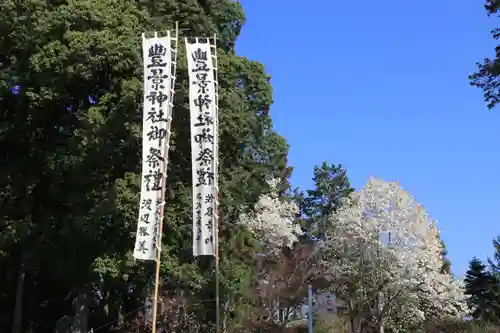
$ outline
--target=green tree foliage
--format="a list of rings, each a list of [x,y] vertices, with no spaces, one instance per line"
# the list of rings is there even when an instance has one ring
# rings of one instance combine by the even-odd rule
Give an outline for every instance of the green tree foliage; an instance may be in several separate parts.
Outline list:
[[[442,254],[443,260],[442,273],[449,274],[451,274],[451,262],[447,256],[448,252],[445,245],[444,241],[441,239],[442,249],[443,248]],[[440,239],[441,237],[440,235]]]
[[[4,0],[0,6],[0,213],[0,332],[53,332],[60,318],[81,314],[88,315],[89,324],[73,328],[81,333],[100,326],[98,333],[119,329],[136,332],[148,327],[144,304],[152,289],[153,264],[134,261],[131,256],[136,226],[140,184],[142,84],[141,33],[171,29],[177,21],[184,36],[218,36],[220,131],[220,173],[221,217],[220,221],[221,323],[223,332],[269,332],[286,331],[288,316],[300,306],[310,284],[319,292],[331,283],[323,268],[326,258],[320,257],[315,242],[303,238],[293,246],[261,257],[263,240],[245,226],[237,223],[240,216],[269,191],[268,180],[280,179],[279,199],[290,199],[288,179],[292,170],[287,164],[288,144],[273,129],[269,112],[272,101],[272,89],[263,65],[235,54],[235,44],[245,19],[240,3],[227,0],[173,0],[169,1],[95,0]],[[165,213],[161,267],[161,323],[168,332],[212,332],[215,317],[213,261],[209,258],[193,258],[191,251],[191,170],[187,60],[181,43],[179,51]],[[329,222],[352,190],[344,167],[324,163],[314,169],[314,189],[297,196],[308,233],[322,238]],[[494,67],[485,63],[473,81],[491,95],[497,87]],[[352,284],[359,292],[367,289],[360,279]],[[500,258],[491,261],[491,271],[496,272]],[[268,216],[284,218],[274,211]],[[275,312],[284,319],[275,320]],[[368,262],[362,269],[373,267]]]
[[[139,187],[142,86],[142,68],[140,34],[145,31],[166,31],[178,21],[183,35],[208,36],[217,33],[219,38],[221,209],[221,261],[223,301],[235,299],[252,279],[251,260],[255,245],[247,231],[233,225],[241,207],[252,205],[266,187],[266,178],[287,176],[286,158],[288,148],[283,138],[275,133],[268,113],[272,102],[272,94],[269,78],[261,64],[235,55],[234,45],[245,19],[240,4],[229,1],[212,1],[178,0],[170,1],[94,0],[17,1],[5,0],[0,7],[0,113],[0,149],[2,156],[0,167],[0,208],[2,212],[0,242],[0,331],[8,332],[14,316],[15,291],[20,271],[24,274],[23,331],[53,331],[56,320],[63,315],[72,313],[71,304],[77,292],[94,290],[91,327],[117,319],[142,305],[151,281],[152,265],[134,262],[130,257],[135,230]],[[196,293],[202,299],[213,299],[213,276],[211,264],[191,257],[191,176],[186,59],[182,47],[179,53],[171,147],[162,259],[163,290],[167,293],[182,289],[189,295]],[[210,323],[213,319],[213,303],[209,302],[196,314]],[[19,86],[19,92],[12,92],[13,86]]]
[[[492,271],[500,277],[500,236],[498,236],[493,240],[493,244],[495,251],[493,257],[493,258],[488,260],[490,266]]]
[[[330,164],[324,162],[319,166],[315,166],[313,180],[315,189],[306,191],[306,195],[301,201],[301,210],[305,217],[305,224],[310,233],[321,238],[324,233],[329,215],[336,212],[342,206],[342,200],[348,196],[354,191],[347,176],[347,170],[341,165]]]
[[[495,48],[495,55],[493,59],[485,58],[482,63],[477,63],[478,68],[477,72],[469,76],[470,84],[483,90],[485,100],[489,109],[491,109],[497,105],[500,101],[500,45]],[[500,2],[496,0],[486,0],[484,5],[488,16],[499,16]],[[497,42],[500,38],[500,28],[493,28],[491,32],[493,39]]]
[[[496,323],[500,322],[500,281],[492,274],[488,271],[487,266],[480,260],[475,258],[470,261],[468,270],[465,279],[465,284],[466,292],[470,297],[468,301],[468,304],[472,311],[472,314],[474,318],[484,322],[491,322]]]

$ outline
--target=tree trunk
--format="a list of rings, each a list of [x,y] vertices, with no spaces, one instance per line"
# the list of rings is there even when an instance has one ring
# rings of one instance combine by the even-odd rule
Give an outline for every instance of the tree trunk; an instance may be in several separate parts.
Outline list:
[[[15,301],[14,316],[12,326],[12,333],[21,333],[22,326],[23,308],[24,295],[25,277],[26,273],[24,259],[24,253],[23,253],[19,267],[17,277],[17,287]]]
[[[384,322],[383,324],[384,318],[384,310],[385,306],[384,301],[385,301],[383,292],[379,292],[377,299],[378,299],[378,321],[379,330],[378,328],[379,333],[384,333]],[[390,233],[389,236],[390,238]]]
[[[351,333],[358,333],[358,328],[356,324],[356,318],[353,304],[351,300],[350,300],[347,302],[349,319],[350,323]]]
[[[72,333],[86,333],[89,331],[88,326],[88,319],[90,311],[91,299],[91,292],[89,287],[85,286],[79,291],[74,303],[74,316],[72,328]]]

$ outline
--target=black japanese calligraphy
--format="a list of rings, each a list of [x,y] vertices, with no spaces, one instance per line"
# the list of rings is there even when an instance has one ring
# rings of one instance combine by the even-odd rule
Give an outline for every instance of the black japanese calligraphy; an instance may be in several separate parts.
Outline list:
[[[201,150],[196,160],[199,164],[201,166],[207,166],[205,167],[211,166],[214,161],[214,157],[212,149],[208,148],[205,148]]]
[[[196,170],[197,176],[197,183],[194,185],[197,187],[204,185],[213,185],[214,177],[214,172],[211,171],[210,168],[200,168]]]
[[[157,140],[158,142],[158,147],[161,147],[163,139],[165,139],[167,134],[167,130],[158,126],[154,125],[150,126],[150,130],[147,134],[148,140],[150,141]]]
[[[201,229],[202,223],[202,221],[201,210],[200,210],[196,212],[196,238],[198,241],[201,240],[202,228]]]
[[[139,235],[139,236],[146,237],[144,236],[148,236],[150,235],[147,231],[147,227],[143,226],[140,226],[138,231]]]
[[[168,95],[164,94],[161,90],[159,91],[150,91],[148,95],[147,94],[146,99],[150,101],[153,106],[158,105],[160,108],[163,107],[164,101],[165,103],[168,99]]]
[[[157,67],[166,67],[167,65],[164,61],[164,57],[166,56],[167,52],[167,48],[164,46],[158,43],[156,43],[149,48],[148,52],[148,56],[150,60],[150,64],[147,65],[148,68]]]
[[[208,76],[208,73],[197,73],[196,76],[197,81],[194,81],[193,84],[196,84],[198,88],[198,94],[207,94],[209,90],[208,87],[209,81],[207,80]]]
[[[160,223],[159,222],[162,217],[162,213],[161,210],[163,205],[163,201],[159,199],[156,203],[157,206],[156,207],[155,218],[156,216],[156,223]]]
[[[205,113],[200,113],[196,118],[197,122],[193,125],[196,127],[206,126],[210,126],[213,125],[214,121],[212,115],[208,112],[203,112]]]
[[[199,48],[193,52],[191,56],[192,56],[192,58],[195,63],[195,68],[192,69],[192,72],[198,72],[203,71],[208,72],[209,70],[207,62],[208,60],[208,56],[207,51],[204,51],[200,48]]]
[[[165,118],[165,115],[162,109],[161,108],[157,110],[156,108],[152,107],[150,111],[148,111],[148,116],[146,120],[149,121],[151,121],[153,123],[163,122],[167,122],[168,120],[169,119]]]
[[[146,241],[144,240],[138,242],[138,247],[137,251],[140,252],[142,252],[144,254],[148,252],[148,249],[146,247]]]
[[[211,237],[206,237],[205,240],[205,244],[207,244],[212,243],[213,245],[213,236],[209,236]]]
[[[160,166],[160,162],[164,162],[164,158],[162,157],[160,149],[155,148],[150,146],[149,153],[146,158],[146,162],[150,168],[156,169]]]
[[[144,178],[146,186],[146,190],[149,191],[158,191],[162,190],[162,187],[163,173],[158,169],[154,170],[149,170],[149,173],[144,176]]]
[[[152,75],[148,76],[147,75],[147,80],[151,80],[152,84],[152,86],[154,90],[165,89],[165,86],[163,85],[164,81],[168,78],[168,75],[164,74],[163,73],[163,69],[152,69],[151,71]]]
[[[196,197],[195,215],[196,229],[196,239],[198,242],[201,238],[201,236],[202,230],[201,232],[202,218],[202,194],[197,192]]]
[[[141,210],[144,209],[151,211],[152,209],[151,204],[152,206],[152,199],[146,199],[142,200],[140,208]]]
[[[145,213],[140,216],[140,222],[147,224],[149,224],[151,222],[150,219],[150,215],[149,213]]]
[[[209,194],[207,195],[206,195],[205,199],[205,203],[210,204],[212,204],[215,200],[215,198],[213,194]]]
[[[212,102],[209,95],[207,94],[199,94],[195,100],[194,98],[194,103],[198,108],[200,112],[200,113],[209,108]]]
[[[159,227],[159,223],[156,223],[154,226],[153,231],[153,235],[159,236],[158,235]],[[159,237],[155,237],[156,240]],[[155,244],[156,246],[156,241]]]
[[[196,48],[191,51],[190,55],[192,59],[190,76],[191,86],[195,93],[191,101],[193,115],[192,116],[192,124],[196,129],[192,137],[193,143],[200,148],[195,150],[194,161],[195,199],[194,203],[195,234],[196,240],[203,242],[206,244],[213,243],[214,238],[213,233],[213,225],[216,215],[215,194],[213,185],[215,185],[215,142],[215,106],[215,95],[213,78],[210,72],[211,71],[210,52],[205,48]]]
[[[142,188],[139,219],[135,252],[139,255],[136,257],[150,259],[158,242],[159,226],[163,213],[163,197],[159,191],[163,191],[166,169],[166,158],[164,154],[168,148],[168,141],[170,133],[171,107],[170,99],[174,92],[170,89],[174,79],[169,38],[157,38],[155,33],[155,39],[150,39],[148,44],[144,43],[144,62],[145,66],[144,77],[145,82],[144,93],[143,128],[143,157]]]
[[[213,234],[212,236],[213,228],[213,221],[212,217],[208,219],[206,226],[209,231],[211,234],[210,236],[205,238],[205,244],[212,243],[213,245]]]
[[[195,142],[200,144],[200,146],[205,143],[215,144],[214,143],[214,136],[209,132],[211,132],[210,128],[202,128],[201,131],[201,133],[195,135],[194,138]]]

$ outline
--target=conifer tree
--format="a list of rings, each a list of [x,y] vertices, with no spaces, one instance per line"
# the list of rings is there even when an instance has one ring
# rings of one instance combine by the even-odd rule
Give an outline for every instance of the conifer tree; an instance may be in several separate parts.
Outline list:
[[[152,265],[134,262],[130,257],[137,220],[137,207],[140,183],[142,84],[141,33],[171,29],[178,20],[183,36],[218,36],[220,130],[221,258],[221,304],[234,307],[232,320],[236,325],[245,306],[242,295],[252,280],[252,256],[256,252],[251,233],[235,225],[243,207],[252,206],[267,189],[267,180],[287,174],[287,143],[273,129],[269,113],[272,102],[272,89],[262,64],[235,55],[235,43],[245,20],[241,4],[230,1],[175,0],[171,1],[95,0],[18,1],[7,0],[2,2],[0,14],[0,112],[2,121],[0,125],[0,212],[0,332],[37,332],[53,332],[56,321],[65,314],[72,314],[72,303],[76,295],[84,293],[93,295],[88,327],[96,327],[109,322],[123,323],[124,315],[141,307],[151,290]],[[191,168],[186,58],[182,45],[179,52],[164,227],[161,273],[164,295],[182,293],[191,300],[204,303],[196,309],[197,321],[210,327],[214,320],[214,277],[211,263],[191,256]]]
[[[335,213],[342,205],[344,199],[348,197],[354,190],[351,186],[347,174],[347,170],[341,165],[330,164],[325,162],[314,167],[314,175],[313,179],[314,185],[314,189],[306,191],[306,195],[301,202],[301,209],[306,218],[304,222],[306,228],[310,234],[321,238],[326,230],[330,215]]]
[[[465,292],[469,295],[468,304],[472,312],[473,317],[478,320],[486,322],[498,322],[500,318],[500,311],[499,286],[499,281],[494,275],[489,272],[486,265],[482,261],[477,258],[473,258],[470,262],[468,271],[466,272],[465,283]]]
[[[491,109],[500,103],[500,47],[495,47],[495,56],[493,59],[485,58],[482,63],[478,62],[477,65],[477,72],[469,76],[470,84],[481,89],[484,94],[484,98],[488,108]],[[486,0],[484,5],[487,15],[498,19],[500,7],[500,2],[497,0]],[[500,40],[500,30],[496,28],[491,30],[493,40],[498,41]]]

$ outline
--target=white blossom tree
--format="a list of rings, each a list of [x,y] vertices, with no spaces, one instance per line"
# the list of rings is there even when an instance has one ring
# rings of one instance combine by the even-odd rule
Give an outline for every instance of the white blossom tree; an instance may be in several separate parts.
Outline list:
[[[332,228],[328,231],[323,246],[324,259],[328,262],[335,281],[332,287],[337,296],[345,301],[348,307],[353,331],[362,331],[370,326],[382,332],[386,325],[398,322],[398,317],[404,317],[406,325],[419,323],[431,316],[435,318],[440,316],[459,317],[464,315],[466,310],[464,295],[460,285],[449,276],[441,273],[442,261],[442,246],[435,223],[429,218],[424,209],[396,182],[388,182],[371,178],[363,188],[351,196],[348,201],[331,219]]]
[[[282,329],[291,320],[293,312],[302,304],[303,299],[307,293],[307,285],[318,281],[324,277],[320,275],[322,271],[316,264],[315,259],[314,245],[296,243],[298,235],[302,232],[300,226],[296,223],[299,207],[293,201],[279,195],[279,180],[273,180],[269,181],[270,193],[262,194],[255,206],[239,216],[239,223],[246,225],[263,247],[259,260],[260,265],[256,277],[259,282],[257,293],[261,302],[265,306],[257,313],[253,314],[252,320],[259,325],[272,324],[277,328]]]
[[[245,213],[240,215],[239,222],[245,225],[254,233],[256,237],[266,248],[275,249],[284,245],[289,246],[293,244],[297,239],[297,235],[301,232],[299,225],[295,223],[297,214],[299,210],[298,206],[294,202],[281,198],[278,193],[279,180],[274,179],[268,182],[271,191],[261,196],[256,204],[252,209]]]
[[[460,318],[466,316],[469,312],[466,302],[466,297],[464,293],[464,288],[463,281],[457,279],[448,274],[442,272],[442,243],[439,235],[439,231],[435,223],[431,223],[427,236],[427,247],[421,251],[423,260],[426,260],[425,265],[421,265],[424,273],[420,275],[419,285],[420,307],[425,313],[428,320],[439,320],[445,318]]]

